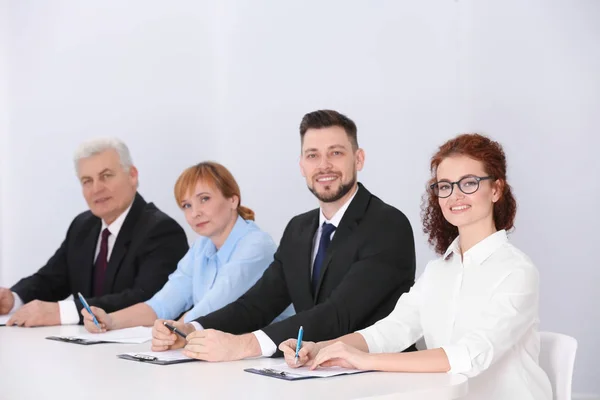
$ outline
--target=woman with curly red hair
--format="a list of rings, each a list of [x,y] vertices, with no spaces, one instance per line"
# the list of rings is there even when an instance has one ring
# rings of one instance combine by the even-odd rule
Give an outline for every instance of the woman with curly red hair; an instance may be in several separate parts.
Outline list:
[[[441,257],[429,263],[409,293],[403,295],[390,315],[368,328],[335,340],[316,343],[304,342],[296,364],[294,338],[279,345],[291,367],[310,365],[313,369],[319,366],[338,366],[368,370],[408,372],[445,372],[463,374],[470,378],[468,398],[502,400],[522,399],[551,400],[552,392],[550,382],[538,362],[540,345],[538,308],[539,286],[538,272],[530,259],[508,241],[506,232],[512,228],[516,212],[516,203],[506,177],[506,159],[501,145],[480,134],[463,134],[443,144],[431,160],[432,175],[423,206],[423,226],[431,244]],[[400,354],[422,336],[425,340],[428,350]]]

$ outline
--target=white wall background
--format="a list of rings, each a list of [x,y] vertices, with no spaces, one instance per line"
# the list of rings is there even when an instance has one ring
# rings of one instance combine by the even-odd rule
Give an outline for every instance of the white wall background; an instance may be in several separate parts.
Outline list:
[[[0,0],[0,285],[9,285],[40,267],[60,243],[73,216],[86,208],[73,172],[71,154],[81,140],[100,135],[117,135],[128,143],[141,174],[140,193],[185,225],[172,197],[173,182],[185,167],[209,158],[229,166],[242,187],[243,202],[257,212],[257,222],[278,241],[289,217],[316,206],[298,171],[299,141],[297,127],[303,113],[328,106],[348,114],[359,125],[359,142],[367,151],[367,164],[359,179],[372,191],[407,214],[414,227],[420,272],[432,254],[420,229],[419,208],[430,157],[438,145],[456,133],[475,130],[491,135],[505,146],[509,162],[509,177],[520,203],[513,241],[533,258],[542,273],[541,313],[542,329],[570,333],[580,341],[574,385],[575,392],[600,393],[597,339],[600,335],[599,296],[595,286],[600,277],[593,252],[600,236],[596,230],[600,219],[594,207],[600,194],[600,184],[595,172],[600,122],[600,3],[592,0],[519,1],[429,0],[418,2],[394,1],[321,1],[283,2],[263,0],[179,1],[108,1],[100,2]]]

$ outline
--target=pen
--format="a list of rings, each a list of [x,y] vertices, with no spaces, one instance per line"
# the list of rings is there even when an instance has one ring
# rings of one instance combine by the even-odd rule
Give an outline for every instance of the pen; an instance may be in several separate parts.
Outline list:
[[[78,292],[78,295],[80,300],[84,307],[87,311],[93,317],[93,321],[96,326],[101,330],[103,330],[102,329],[99,324],[98,321],[93,313],[90,308],[87,302],[80,292]]]
[[[298,333],[297,343],[295,357],[295,364],[298,364],[299,352],[301,348],[303,333],[303,328],[304,327],[300,326]]]
[[[178,329],[176,327],[169,325],[165,320],[163,323],[165,327],[166,327],[173,332],[177,334],[183,338],[186,339],[186,335]]]

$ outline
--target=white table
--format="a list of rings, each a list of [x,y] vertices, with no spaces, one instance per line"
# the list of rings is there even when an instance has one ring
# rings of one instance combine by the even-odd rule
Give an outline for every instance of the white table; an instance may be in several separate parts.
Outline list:
[[[243,372],[244,367],[265,366],[281,363],[283,359],[263,359],[221,363],[197,362],[163,366],[117,359],[116,354],[133,351],[149,351],[149,343],[140,345],[118,344],[102,344],[86,346],[48,340],[44,337],[54,335],[75,335],[84,331],[82,326],[64,326],[60,327],[32,328],[0,327],[0,400],[55,399],[59,400],[80,399],[125,400],[224,399],[282,399],[291,400],[376,398],[383,399],[455,399],[467,394],[467,380],[464,376],[443,374],[413,374],[372,372],[354,375],[290,382]]]

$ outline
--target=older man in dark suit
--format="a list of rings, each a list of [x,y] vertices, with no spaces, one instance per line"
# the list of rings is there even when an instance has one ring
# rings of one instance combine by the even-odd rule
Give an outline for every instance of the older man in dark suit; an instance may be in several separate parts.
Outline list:
[[[153,203],[147,203],[137,191],[138,183],[138,171],[132,163],[129,151],[126,145],[118,139],[97,139],[81,145],[76,153],[75,166],[89,210],[80,214],[72,221],[64,241],[56,252],[38,272],[21,280],[9,289],[0,287],[0,315],[14,312],[6,325],[39,326],[81,323],[80,311],[83,307],[77,295],[78,291],[85,296],[89,304],[100,307],[108,311],[115,311],[148,299],[163,286],[188,248],[187,240],[183,229],[171,218],[162,212]],[[63,300],[73,294],[75,300]]]
[[[357,174],[364,166],[364,151],[358,147],[356,126],[350,119],[334,111],[322,110],[305,115],[300,126],[302,145],[300,166],[310,191],[318,198],[320,208],[294,217],[286,228],[273,261],[259,281],[238,300],[189,324],[175,324],[188,334],[187,342],[173,334],[158,321],[154,324],[152,348],[157,351],[186,346],[184,353],[191,357],[212,361],[221,361],[278,354],[277,344],[296,335],[300,326],[304,327],[304,339],[315,341],[327,340],[371,325],[391,312],[400,296],[415,283],[415,257],[413,233],[409,222],[403,213],[373,195],[357,181]],[[297,314],[278,323],[269,323],[290,304],[294,305]]]

